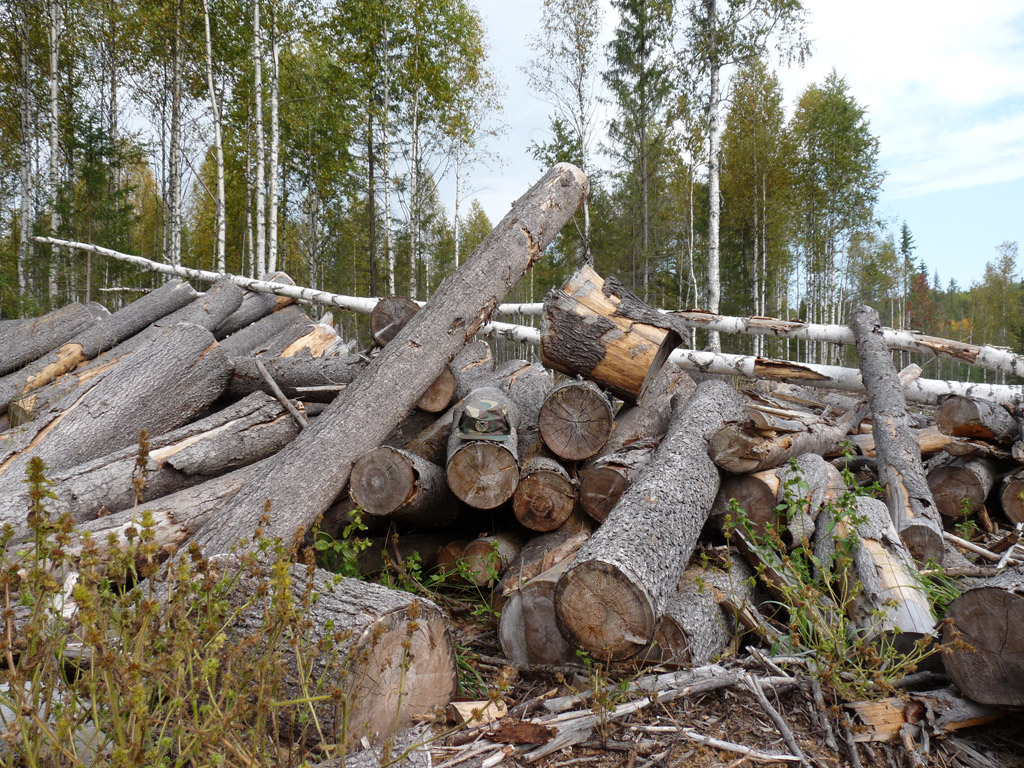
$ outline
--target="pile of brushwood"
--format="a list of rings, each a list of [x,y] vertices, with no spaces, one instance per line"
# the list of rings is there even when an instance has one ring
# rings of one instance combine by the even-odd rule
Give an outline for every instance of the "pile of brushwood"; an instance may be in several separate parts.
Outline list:
[[[358,352],[288,298],[243,290],[227,277],[202,295],[176,279],[112,314],[93,306],[69,306],[38,319],[0,323],[0,519],[3,523],[0,759],[9,765],[378,765],[698,765],[736,762],[1005,766],[1024,697],[1024,481],[1020,403],[971,398],[969,388],[911,412],[905,399],[921,369],[896,370],[874,311],[858,307],[850,324],[860,360],[864,399],[791,383],[725,378],[670,361],[686,329],[586,267],[545,301],[539,361],[496,362],[491,345],[474,337],[513,284],[536,260],[582,199],[585,181],[571,166],[555,166],[424,308],[399,298],[383,299],[369,318],[374,347]],[[978,745],[957,730],[994,722],[986,733],[999,744]]]

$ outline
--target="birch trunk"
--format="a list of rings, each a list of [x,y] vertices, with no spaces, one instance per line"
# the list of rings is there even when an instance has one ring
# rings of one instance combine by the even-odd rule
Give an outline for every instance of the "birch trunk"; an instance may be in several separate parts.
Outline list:
[[[255,139],[256,147],[255,216],[255,248],[256,276],[262,279],[267,272],[266,257],[266,247],[265,152],[263,122],[262,89],[262,65],[260,8],[262,0],[255,0],[253,14],[253,25],[254,103]]]
[[[217,166],[215,227],[216,233],[216,271],[225,273],[226,267],[225,255],[226,245],[225,184],[225,169],[222,139],[222,130],[221,111],[214,80],[211,30],[208,0],[203,0],[204,25],[205,33],[207,81],[210,96],[214,133],[214,146]]]
[[[386,251],[386,262],[387,276],[386,283],[388,295],[396,295],[394,242],[392,228],[392,211],[390,165],[390,140],[389,136],[390,118],[390,94],[391,86],[389,36],[389,31],[385,24],[383,46],[384,50],[383,59],[383,76],[384,106],[381,118],[382,140],[382,169],[384,177],[385,235]]]
[[[183,50],[181,8],[181,0],[176,0],[174,14],[174,35],[172,43],[171,121],[169,169],[169,183],[170,213],[167,261],[173,265],[181,265],[181,173],[182,150],[181,144],[182,130],[182,106]]]
[[[59,104],[58,95],[59,51],[61,32],[60,6],[58,0],[48,0],[49,20],[49,85],[50,107],[49,147],[50,152],[49,165],[49,184],[50,230],[51,236],[56,236],[60,223],[60,217],[57,207],[59,144]],[[51,249],[49,269],[48,297],[51,310],[57,299],[60,253],[59,249]]]
[[[280,132],[279,127],[279,44],[276,9],[271,5],[271,139],[269,193],[270,197],[269,206],[267,272],[271,273],[277,271],[278,235],[279,179]]]
[[[720,205],[720,180],[719,149],[721,132],[719,114],[719,89],[720,67],[717,49],[713,49],[709,56],[709,104],[708,111],[709,133],[709,163],[708,176],[709,198],[708,247],[708,294],[707,309],[718,314],[720,301],[720,262],[719,239]],[[717,19],[716,0],[704,0],[705,9],[711,29],[710,37],[713,41],[716,35]],[[720,338],[717,332],[711,331],[708,337],[708,348],[712,351],[720,351],[721,347]]]

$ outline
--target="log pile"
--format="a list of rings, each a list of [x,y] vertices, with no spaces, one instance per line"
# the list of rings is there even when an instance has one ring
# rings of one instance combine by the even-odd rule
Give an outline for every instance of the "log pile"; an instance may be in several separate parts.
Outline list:
[[[908,647],[918,640],[941,640],[949,676],[969,698],[991,706],[1021,706],[1021,644],[989,642],[994,637],[1024,637],[1018,522],[1024,521],[1024,472],[1011,446],[1022,441],[1019,409],[956,396],[924,416],[909,413],[904,393],[916,374],[897,375],[871,310],[859,307],[852,322],[867,397],[825,403],[820,391],[791,384],[746,384],[676,367],[669,354],[685,335],[681,321],[649,308],[617,281],[583,268],[546,301],[539,362],[512,360],[496,368],[491,347],[474,336],[516,280],[538,257],[579,201],[583,183],[573,171],[561,166],[550,173],[426,306],[394,297],[382,301],[369,322],[375,348],[354,354],[328,321],[315,322],[293,300],[250,293],[225,280],[202,296],[175,280],[107,318],[93,307],[72,307],[2,332],[18,336],[0,382],[0,404],[22,423],[0,434],[0,518],[24,539],[29,495],[22,481],[29,458],[43,457],[56,494],[52,509],[67,513],[98,541],[131,537],[141,508],[153,514],[157,546],[166,558],[193,541],[211,556],[250,548],[255,528],[297,549],[317,520],[339,532],[357,507],[375,537],[359,560],[363,572],[437,566],[450,578],[494,593],[502,652],[518,668],[574,664],[579,651],[604,662],[697,666],[720,654],[744,628],[778,640],[780,618],[760,609],[764,588],[787,595],[788,576],[762,545],[774,538],[782,553],[811,548],[844,589],[825,615],[844,614],[867,639]],[[398,716],[369,671],[355,684],[367,713],[347,739],[394,729],[454,694],[452,648],[440,609],[348,583],[334,591],[318,573],[317,589],[334,597],[356,632],[392,646],[411,632],[424,670]],[[945,559],[947,568],[990,569],[998,578],[978,578],[952,605],[941,635],[917,573]],[[884,499],[846,500],[853,514],[837,522],[836,505],[846,490],[839,470],[861,471],[880,482]]]

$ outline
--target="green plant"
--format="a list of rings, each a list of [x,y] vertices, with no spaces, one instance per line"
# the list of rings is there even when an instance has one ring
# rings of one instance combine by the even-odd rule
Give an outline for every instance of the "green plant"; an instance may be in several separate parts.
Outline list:
[[[828,562],[822,562],[805,539],[788,551],[776,525],[757,530],[735,499],[730,500],[729,512],[724,528],[729,541],[734,540],[756,558],[759,577],[777,597],[773,604],[784,614],[788,630],[788,651],[812,650],[813,673],[841,697],[848,700],[890,694],[893,681],[912,671],[925,657],[937,651],[933,644],[921,642],[908,652],[899,652],[876,626],[858,627],[849,620],[846,610],[857,598],[863,586],[849,576],[860,540],[856,533],[858,525],[863,522],[856,510],[856,492],[863,488],[845,491],[838,499],[826,503],[820,513],[831,520],[828,533],[834,542],[834,552]],[[806,485],[794,461],[794,473],[784,487],[783,502],[779,505],[780,519],[789,519],[806,508]]]
[[[370,541],[359,534],[365,533],[368,529],[362,518],[362,510],[358,508],[351,511],[349,521],[343,530],[341,539],[334,539],[329,533],[319,530],[314,531],[314,549],[321,567],[344,576],[356,578],[363,577],[358,564],[359,555],[371,545]]]
[[[954,526],[958,536],[966,540],[971,540],[978,530],[978,525],[971,515],[970,501],[965,497],[961,502],[960,507],[960,519]]]

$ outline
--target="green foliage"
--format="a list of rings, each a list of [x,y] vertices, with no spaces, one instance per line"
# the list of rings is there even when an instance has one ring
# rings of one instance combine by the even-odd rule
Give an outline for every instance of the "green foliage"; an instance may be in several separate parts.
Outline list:
[[[371,546],[371,542],[360,535],[368,530],[362,519],[362,510],[357,508],[350,513],[350,520],[343,530],[341,539],[335,539],[325,531],[314,530],[314,548],[321,566],[343,576],[357,578],[362,576],[358,563],[359,555]]]

